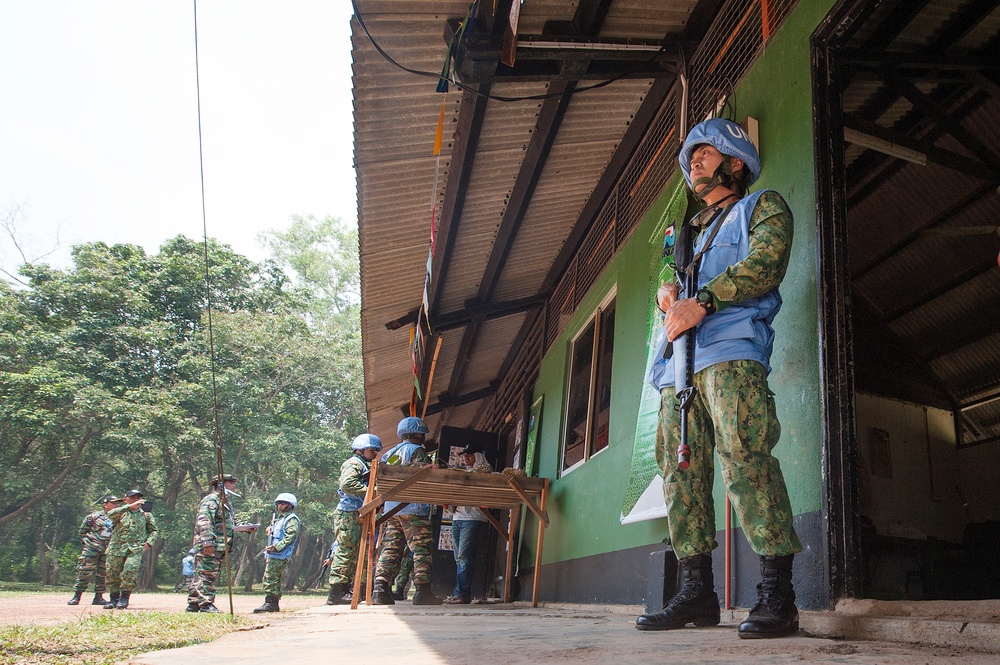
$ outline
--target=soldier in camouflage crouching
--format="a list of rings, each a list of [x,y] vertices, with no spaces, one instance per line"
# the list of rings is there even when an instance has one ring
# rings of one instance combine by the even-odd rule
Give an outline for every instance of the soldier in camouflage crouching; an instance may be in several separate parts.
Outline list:
[[[73,588],[74,593],[67,605],[79,605],[82,595],[86,590],[92,577],[94,578],[95,594],[91,604],[104,606],[108,601],[102,596],[106,588],[106,571],[107,548],[112,535],[114,525],[106,512],[121,504],[121,499],[113,495],[107,495],[98,500],[102,508],[87,515],[81,524],[80,529],[82,548],[78,561],[77,575]]]
[[[135,587],[144,552],[152,547],[158,535],[158,530],[151,514],[142,510],[144,496],[140,490],[132,489],[125,494],[125,504],[109,511],[108,516],[115,525],[111,540],[107,549],[107,584],[110,595],[109,601],[103,609],[128,609],[131,594]]]
[[[415,595],[412,601],[414,605],[442,605],[442,599],[434,595],[431,586],[431,559],[433,539],[429,504],[410,504],[385,522],[382,549],[377,562],[371,605],[391,605],[395,603],[391,586],[399,571],[403,549],[408,545],[413,554]],[[397,435],[403,440],[384,454],[381,459],[383,463],[401,465],[430,465],[431,461],[424,447],[425,437],[430,431],[422,419],[415,417],[405,417],[397,426]],[[384,509],[388,512],[397,506],[399,502],[385,502]]]
[[[803,549],[794,529],[788,493],[778,460],[771,454],[780,434],[773,395],[766,383],[774,337],[772,323],[782,304],[778,289],[788,266],[793,234],[792,214],[782,196],[773,190],[747,191],[762,171],[759,153],[745,131],[735,123],[718,117],[699,124],[687,135],[678,160],[692,194],[708,205],[687,224],[698,231],[691,262],[698,267],[697,293],[680,298],[677,283],[663,284],[655,297],[664,314],[665,335],[647,380],[662,393],[656,445],[657,459],[664,473],[664,490],[671,544],[679,560],[681,578],[678,590],[661,612],[639,616],[635,624],[641,631],[717,625],[720,621],[719,601],[713,586],[712,551],[717,545],[712,491],[714,475],[713,447],[717,452],[726,489],[751,548],[760,555],[761,575],[757,602],[737,630],[740,638],[776,638],[798,631],[798,615],[792,583],[792,557]],[[675,452],[680,440],[674,360],[664,348],[689,329],[695,334],[693,386],[696,390],[688,419],[690,446],[689,465],[681,465]]]
[[[366,433],[356,436],[351,445],[353,453],[341,466],[338,493],[340,500],[334,514],[335,540],[337,547],[330,557],[329,592],[326,605],[351,604],[351,598],[347,594],[353,588],[362,529],[358,515],[368,489],[370,470],[370,465],[382,448],[380,440],[376,435]]]
[[[301,525],[300,519],[293,511],[297,504],[297,498],[292,493],[280,493],[275,500],[275,505],[278,515],[267,528],[268,544],[265,548],[266,565],[263,577],[263,589],[265,593],[265,601],[263,605],[254,609],[254,613],[280,612],[279,603],[282,592],[283,576],[289,560],[294,553]]]
[[[231,547],[235,533],[235,520],[233,510],[228,497],[235,494],[236,477],[226,473],[222,478],[222,489],[220,490],[218,476],[209,481],[213,490],[202,499],[198,509],[194,531],[195,569],[189,590],[187,612],[219,613],[214,604],[218,576],[226,554]],[[257,529],[249,529],[250,534]]]

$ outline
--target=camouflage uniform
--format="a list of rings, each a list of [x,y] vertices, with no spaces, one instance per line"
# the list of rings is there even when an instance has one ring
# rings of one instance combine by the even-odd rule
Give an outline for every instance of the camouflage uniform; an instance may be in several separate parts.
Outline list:
[[[433,534],[430,516],[418,515],[397,514],[384,523],[384,532],[382,538],[382,549],[377,562],[375,578],[387,585],[391,585],[398,574],[404,549],[408,546],[413,554],[413,580],[415,585],[430,584],[431,560],[433,544]],[[423,448],[418,448],[411,457],[410,464],[415,465],[430,464],[430,459]]]
[[[152,546],[159,533],[151,514],[138,509],[133,511],[128,503],[106,513],[115,525],[111,540],[107,549],[107,590],[113,594],[121,592],[131,592],[136,586],[138,572],[141,566],[145,545]]]
[[[413,576],[413,558],[412,553],[407,549],[401,557],[400,570],[395,579],[393,587],[394,591],[398,591],[401,595],[405,592],[407,584],[410,582]]]
[[[72,590],[81,593],[87,590],[91,577],[95,577],[95,594],[102,594],[106,589],[106,576],[107,550],[112,534],[114,524],[103,509],[91,513],[81,522],[80,533],[82,540],[82,549],[78,561],[77,577]]]
[[[231,507],[227,503],[224,508],[217,489],[205,496],[199,505],[194,532],[195,565],[193,578],[190,586],[188,600],[189,605],[205,606],[213,604],[216,596],[216,584],[226,551],[234,536],[235,522]],[[205,547],[213,547],[215,551],[211,554],[205,554]]]
[[[355,576],[360,541],[362,533],[362,527],[357,509],[351,510],[338,506],[334,513],[335,540],[338,546],[332,557],[329,579],[329,584],[352,584]],[[364,497],[368,487],[367,480],[370,466],[357,452],[342,463],[339,486],[342,493],[355,497]],[[341,506],[347,503],[342,501]]]
[[[281,587],[285,569],[291,557],[283,558],[277,558],[273,556],[268,556],[262,581],[264,594],[281,598]],[[292,514],[288,519],[284,528],[284,534],[282,538],[273,543],[275,550],[279,552],[292,545],[295,541],[298,535],[301,523],[297,515]]]
[[[713,448],[717,449],[725,485],[745,533],[754,551],[762,555],[789,555],[803,549],[792,526],[792,510],[778,460],[771,453],[781,434],[773,397],[766,380],[767,369],[756,360],[728,360],[704,368],[693,376],[697,394],[689,414],[688,429],[691,454],[689,469],[678,469],[675,451],[679,442],[678,404],[673,387],[663,388],[656,444],[657,461],[664,473],[664,490],[672,547],[680,559],[710,552],[717,546],[712,492],[714,477]],[[785,202],[777,192],[766,191],[760,196],[750,218],[749,255],[709,281],[705,287],[712,292],[719,311],[771,291],[779,286],[787,267],[792,239],[792,218]]]

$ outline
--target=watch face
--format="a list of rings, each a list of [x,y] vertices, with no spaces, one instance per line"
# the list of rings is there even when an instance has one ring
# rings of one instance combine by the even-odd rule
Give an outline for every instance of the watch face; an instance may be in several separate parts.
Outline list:
[[[705,291],[700,291],[696,293],[696,298],[697,302],[705,304],[711,304],[711,294]]]

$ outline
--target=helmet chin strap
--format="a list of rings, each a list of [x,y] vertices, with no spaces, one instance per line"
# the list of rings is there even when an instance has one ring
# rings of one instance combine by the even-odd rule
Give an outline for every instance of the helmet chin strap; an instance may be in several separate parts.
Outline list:
[[[723,161],[716,170],[712,177],[703,176],[696,179],[692,182],[691,187],[693,195],[699,200],[703,200],[717,187],[721,186],[727,189],[732,189],[736,181],[732,169],[730,156],[723,154]],[[704,185],[699,191],[698,186]]]

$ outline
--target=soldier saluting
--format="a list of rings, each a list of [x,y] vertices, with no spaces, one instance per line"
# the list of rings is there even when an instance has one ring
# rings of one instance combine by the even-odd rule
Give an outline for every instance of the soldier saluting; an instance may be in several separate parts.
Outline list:
[[[133,489],[125,493],[125,504],[109,511],[108,516],[115,525],[111,540],[107,548],[108,562],[108,587],[110,599],[103,609],[124,609],[128,607],[131,593],[135,587],[144,552],[152,546],[159,533],[151,514],[142,510],[144,494],[139,490]]]
[[[106,588],[107,566],[107,549],[112,536],[114,524],[108,516],[107,512],[120,505],[121,499],[113,495],[105,495],[97,501],[102,508],[87,515],[81,523],[80,530],[82,549],[78,561],[77,576],[73,588],[74,594],[67,605],[79,605],[82,595],[86,590],[92,577],[94,578],[95,593],[92,605],[104,605],[108,602],[103,595]]]

